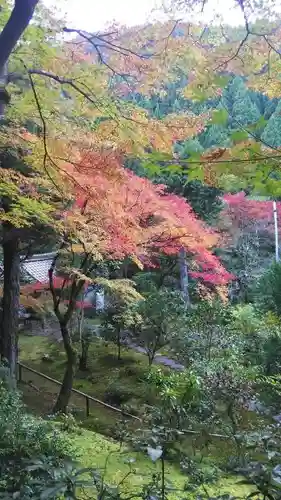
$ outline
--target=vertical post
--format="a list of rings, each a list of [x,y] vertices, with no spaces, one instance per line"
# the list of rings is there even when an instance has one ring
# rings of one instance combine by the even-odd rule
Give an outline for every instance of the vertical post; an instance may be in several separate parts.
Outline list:
[[[86,415],[88,418],[90,414],[90,410],[89,399],[90,398],[86,397]]]
[[[273,210],[274,222],[275,240],[275,256],[276,262],[279,262],[279,244],[278,231],[278,227],[277,208],[276,203],[277,202],[273,201]]]
[[[18,381],[21,382],[22,380],[22,367],[20,363],[18,363]]]
[[[181,248],[179,254],[179,259],[180,277],[181,289],[182,295],[185,303],[186,309],[190,304],[190,300],[188,286],[188,269],[186,257],[186,252],[184,248]]]

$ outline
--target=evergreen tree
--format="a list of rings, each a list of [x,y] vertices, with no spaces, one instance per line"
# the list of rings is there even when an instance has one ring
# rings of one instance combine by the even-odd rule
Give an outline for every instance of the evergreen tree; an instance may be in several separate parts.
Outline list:
[[[234,128],[240,125],[245,126],[253,124],[257,122],[260,117],[260,113],[255,103],[252,102],[249,96],[244,94],[239,94],[232,110],[232,116],[231,116]]]
[[[246,87],[242,79],[241,79],[237,87],[236,92],[234,95],[234,103],[232,107],[231,114],[231,120],[234,127],[236,129],[238,124],[243,126],[252,124],[258,121],[260,117],[260,113],[258,108],[256,104],[251,99],[249,90]]]
[[[179,154],[181,158],[187,158],[193,153],[201,153],[205,150],[204,149],[196,136],[195,138],[189,139],[175,146],[175,152]]]
[[[208,149],[217,146],[226,147],[230,145],[229,132],[225,125],[213,124],[208,126],[206,130],[199,136],[199,140],[204,149]]]
[[[271,147],[281,147],[281,101],[279,101],[275,111],[271,116],[269,120],[261,137],[261,140],[267,145]]]
[[[259,92],[256,92],[252,90],[249,90],[249,96],[252,102],[255,103],[261,115],[265,115],[265,111],[269,103],[271,102],[267,95],[263,94]]]
[[[268,101],[268,102],[265,108],[264,117],[266,120],[270,120],[269,119],[275,111],[277,107],[278,103],[278,99],[276,98],[273,99]]]
[[[228,110],[230,119],[229,124],[231,128],[237,128],[238,125],[245,126],[252,124],[258,121],[261,115],[257,103],[256,98],[252,98],[252,93],[246,86],[244,80],[240,77],[235,77],[224,93],[223,96],[223,102]]]

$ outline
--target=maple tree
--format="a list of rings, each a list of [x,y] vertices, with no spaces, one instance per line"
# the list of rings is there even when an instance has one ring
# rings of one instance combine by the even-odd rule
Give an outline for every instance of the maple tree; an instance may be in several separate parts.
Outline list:
[[[247,302],[251,299],[255,284],[262,274],[271,264],[274,257],[274,249],[276,251],[273,202],[269,200],[257,199],[249,197],[243,191],[235,194],[228,194],[224,195],[224,208],[221,214],[221,223],[225,236],[225,243],[221,257],[227,268],[232,270],[236,277],[230,292],[233,299]],[[277,212],[277,220],[280,216],[281,206],[278,201],[276,204]]]
[[[59,40],[56,35],[62,28],[44,7],[40,6],[32,24],[28,27],[9,62],[9,69],[4,82],[11,94],[11,105],[7,107],[5,117],[8,125],[1,128],[1,140],[5,151],[13,150],[12,158],[18,158],[24,154],[28,169],[23,172],[10,173],[12,168],[17,171],[17,163],[8,165],[10,170],[1,175],[1,194],[7,201],[1,215],[3,232],[7,227],[12,238],[3,237],[4,259],[3,331],[2,335],[6,340],[2,355],[9,360],[13,359],[13,373],[15,364],[15,352],[19,290],[19,256],[24,238],[20,238],[26,231],[18,232],[19,228],[30,227],[41,218],[42,225],[50,221],[54,211],[52,197],[35,195],[52,187],[53,198],[57,197],[69,204],[70,198],[66,190],[62,189],[61,179],[67,175],[62,166],[61,158],[76,162],[78,149],[90,152],[93,148],[98,160],[100,150],[117,148],[122,152],[140,154],[148,147],[162,148],[170,151],[176,134],[196,133],[197,125],[202,120],[192,116],[172,117],[161,123],[149,119],[145,112],[122,102],[108,92],[108,75],[101,66],[79,55],[79,51],[73,52],[72,46]],[[1,10],[2,40],[8,29],[14,29],[14,36],[17,32],[19,37],[23,33],[12,26],[18,15],[20,5],[17,1],[9,22],[9,3]],[[26,2],[26,27],[32,15],[36,2]],[[13,339],[13,348],[9,343]],[[30,179],[35,175],[36,181]]]
[[[115,152],[103,155],[93,152],[81,157],[81,163],[65,164],[60,171],[65,173],[65,186],[71,187],[75,200],[70,209],[64,212],[61,222],[61,248],[56,255],[49,273],[50,282],[49,286],[53,299],[54,311],[59,321],[62,336],[67,357],[67,366],[61,390],[55,407],[56,411],[65,411],[71,392],[77,357],[69,329],[69,323],[85,287],[96,280],[95,271],[96,263],[104,259],[120,259],[128,257],[140,267],[147,265],[157,265],[157,256],[161,253],[176,256],[180,248],[185,248],[194,261],[194,268],[191,275],[217,285],[225,285],[233,277],[223,267],[211,250],[218,240],[218,235],[202,224],[195,216],[190,207],[183,198],[165,192],[165,186],[154,185],[150,181],[138,177],[123,167],[120,157]],[[59,274],[61,286],[58,291],[54,274],[56,269]],[[38,287],[47,290],[47,284]],[[26,291],[31,288],[28,284]]]
[[[239,229],[248,231],[257,229],[264,230],[270,233],[274,234],[274,229],[273,208],[272,201],[268,200],[252,199],[246,196],[245,192],[241,192],[234,194],[224,194],[224,200],[226,205],[222,213],[222,216],[230,217],[232,228],[235,230]],[[277,201],[276,205],[278,217],[281,215],[281,203]]]
[[[4,213],[4,221],[2,225],[3,235],[4,280],[2,305],[1,346],[0,351],[2,359],[6,359],[10,366],[11,375],[15,376],[16,371],[17,351],[17,339],[19,296],[19,241],[17,237],[10,237],[13,227],[9,220],[9,213],[10,205],[7,190],[1,193],[1,208]],[[6,87],[8,81],[7,62],[11,54],[22,34],[32,19],[38,0],[27,0],[23,1],[15,0],[14,7],[3,28],[0,34],[0,73],[1,77],[0,96],[0,115],[4,116],[6,105],[10,102],[10,97]],[[11,183],[8,187],[12,188]]]
[[[54,215],[59,218],[55,228],[60,249],[55,262],[64,276],[64,287],[70,295],[68,306],[63,299],[63,292],[58,305],[56,288],[53,282],[55,266],[51,269],[50,282],[55,311],[59,319],[69,363],[68,394],[76,358],[67,327],[83,288],[92,276],[94,262],[104,259],[121,259],[128,256],[139,265],[157,265],[158,254],[175,255],[183,248],[192,262],[190,275],[205,282],[220,286],[226,285],[231,278],[211,250],[219,241],[218,234],[200,223],[185,200],[166,191],[165,187],[136,176],[122,166],[128,158],[146,158],[149,162],[156,151],[165,155],[164,160],[172,172],[175,166],[195,180],[199,178],[209,184],[221,186],[223,174],[229,175],[232,168],[238,176],[252,178],[255,162],[249,169],[253,156],[256,162],[262,153],[255,140],[236,137],[233,144],[206,153],[196,147],[187,152],[187,158],[178,158],[175,149],[177,144],[209,131],[209,126],[217,127],[225,117],[224,109],[217,104],[214,112],[206,108],[197,113],[187,110],[173,110],[159,119],[129,97],[131,92],[151,96],[156,89],[164,97],[175,79],[181,80],[180,95],[199,101],[219,98],[230,77],[221,74],[215,64],[218,59],[225,69],[242,73],[234,58],[226,62],[225,55],[235,45],[233,41],[222,45],[220,36],[207,50],[201,40],[201,27],[172,22],[145,27],[137,31],[119,29],[112,34],[91,36],[79,30],[63,30],[77,33],[79,43],[61,41],[56,35],[63,28],[48,15],[41,28],[40,23],[47,11],[43,9],[34,23],[27,31],[22,44],[11,59],[12,71],[21,75],[11,81],[12,103],[6,114],[9,126],[1,131],[5,147],[15,147],[15,137],[20,136],[20,145],[25,144],[28,149],[28,162],[31,177],[36,173],[36,182],[30,181],[27,174],[6,174],[15,177],[2,179],[2,193],[11,199],[17,186],[17,204],[11,204],[2,219],[3,223],[15,227],[35,225],[36,216],[45,227]],[[250,36],[241,49],[246,61],[266,40]],[[42,196],[42,189],[53,193],[61,202],[59,209],[50,195]],[[270,161],[262,165],[262,175],[267,174],[273,166]],[[235,110],[235,118],[243,116],[237,103]],[[45,37],[48,42],[41,51],[40,44]],[[28,203],[23,199],[27,189],[30,194]],[[257,115],[253,106],[251,125]],[[236,157],[244,163],[232,163]],[[241,86],[240,94],[247,97]],[[192,167],[192,158],[197,160]],[[187,79],[182,78],[185,71]]]

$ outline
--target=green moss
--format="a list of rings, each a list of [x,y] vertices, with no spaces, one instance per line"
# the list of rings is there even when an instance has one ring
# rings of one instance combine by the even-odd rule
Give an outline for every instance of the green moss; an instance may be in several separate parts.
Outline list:
[[[71,398],[71,408],[77,419],[83,426],[82,434],[72,435],[73,443],[79,449],[80,461],[83,466],[102,468],[107,460],[107,468],[106,477],[110,483],[118,484],[129,470],[125,460],[131,457],[136,459],[134,465],[135,473],[124,482],[124,488],[129,491],[149,480],[153,471],[157,470],[158,464],[154,465],[145,455],[127,450],[121,455],[118,451],[119,447],[112,439],[108,439],[103,436],[115,436],[122,419],[121,415],[96,403],[90,403],[90,418],[85,417],[85,398],[74,394]],[[146,358],[131,351],[124,352],[123,361],[119,363],[115,356],[115,346],[97,341],[91,348],[89,356],[89,365],[90,371],[85,373],[77,372],[74,386],[81,391],[103,400],[106,392],[111,387],[117,385],[122,391],[122,385],[130,395],[129,401],[136,407],[147,402],[148,397],[152,401],[157,399],[157,394],[151,394],[144,381],[144,375],[147,369]],[[50,343],[47,338],[40,337],[20,336],[20,358],[23,363],[60,381],[64,373],[65,356],[61,343]],[[24,400],[30,410],[39,415],[49,414],[55,402],[58,390],[57,385],[23,369],[23,379],[25,383],[21,384]],[[230,476],[222,480],[216,485],[209,488],[210,494],[227,491],[238,496],[242,496],[250,490],[237,484],[238,479]],[[167,465],[166,478],[173,483],[175,487],[182,488],[187,479],[176,466]],[[217,442],[219,446],[212,445],[212,456],[207,459],[206,464],[220,456],[227,444]],[[195,452],[191,445],[191,439],[186,440],[186,452],[191,455]],[[41,361],[44,354],[49,354],[53,360],[52,362]],[[128,426],[132,430],[139,424],[132,420]],[[178,499],[178,495],[169,497],[173,499]]]
[[[122,484],[122,491],[133,494],[138,491],[142,485],[148,483],[153,473],[160,472],[160,462],[153,463],[150,459],[143,454],[130,451],[127,447],[120,450],[119,445],[114,442],[90,431],[83,430],[82,433],[73,437],[73,444],[79,451],[80,460],[83,467],[92,467],[100,469],[105,469],[105,482],[112,484],[119,484],[129,471],[128,460],[133,459],[132,467],[134,471]],[[222,479],[217,483],[207,488],[210,495],[228,492],[233,495],[242,497],[249,494],[249,488],[239,484],[239,478],[227,477]],[[165,470],[166,481],[171,484],[176,489],[183,490],[185,483],[189,480],[179,470],[176,466],[170,465],[166,465]],[[179,493],[173,493],[168,497],[172,500],[179,499]],[[192,498],[189,493],[188,498]]]
[[[124,349],[121,361],[117,361],[115,345],[111,343],[106,343],[97,339],[90,347],[89,352],[89,369],[86,373],[78,371],[75,378],[74,387],[99,399],[104,399],[105,394],[111,389],[113,383],[120,388],[124,387],[126,394],[126,402],[130,404],[130,399],[138,399],[139,403],[143,403],[144,400],[151,403],[157,400],[157,394],[152,395],[144,380],[144,376],[148,369],[148,365],[146,357],[131,350]],[[50,343],[47,338],[39,337],[21,336],[20,341],[20,359],[23,363],[56,379],[61,381],[64,372],[65,354],[62,346],[59,342]],[[51,362],[42,361],[42,357],[45,353],[49,354],[53,361]]]

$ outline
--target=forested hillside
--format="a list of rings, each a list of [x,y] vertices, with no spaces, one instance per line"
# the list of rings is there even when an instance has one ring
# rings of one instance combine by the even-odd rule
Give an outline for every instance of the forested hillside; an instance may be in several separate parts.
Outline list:
[[[280,473],[281,267],[280,263],[281,209],[280,150],[281,146],[280,19],[274,2],[232,0],[242,19],[240,25],[183,21],[199,7],[203,12],[207,2],[199,0],[165,0],[165,20],[132,27],[113,25],[106,31],[93,33],[72,27],[38,0],[1,0],[0,9],[0,269],[0,499],[45,500],[75,499],[120,500],[246,499],[281,500]]]

